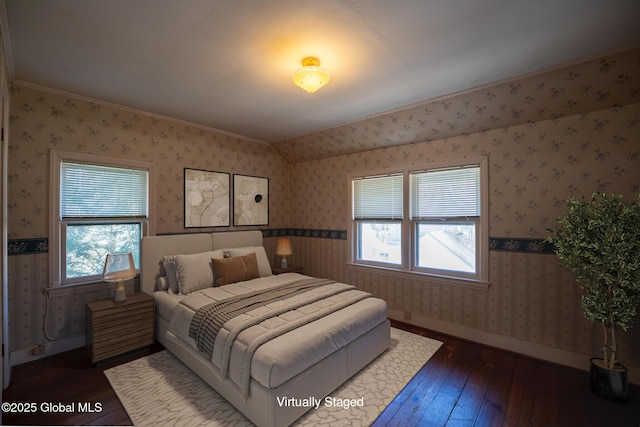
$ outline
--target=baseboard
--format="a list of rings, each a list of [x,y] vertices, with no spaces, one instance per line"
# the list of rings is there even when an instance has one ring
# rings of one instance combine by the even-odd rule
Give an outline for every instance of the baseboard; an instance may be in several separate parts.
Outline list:
[[[586,371],[590,370],[590,356],[558,349],[518,339],[476,329],[428,317],[412,315],[410,320],[405,319],[403,311],[395,309],[388,309],[388,315],[390,319],[396,320],[482,344],[521,354],[538,359]],[[635,367],[627,367],[629,383],[640,384],[640,369]]]
[[[33,348],[24,349],[11,352],[10,357],[10,365],[14,366],[36,360],[66,351],[85,346],[85,336],[83,335],[48,342],[44,344],[44,351],[38,354],[33,355]]]

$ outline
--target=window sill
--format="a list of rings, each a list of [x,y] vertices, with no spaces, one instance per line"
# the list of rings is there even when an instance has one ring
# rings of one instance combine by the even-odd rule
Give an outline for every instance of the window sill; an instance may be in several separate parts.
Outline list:
[[[383,267],[351,263],[347,263],[347,268],[353,271],[366,272],[385,275],[393,277],[415,280],[435,284],[460,287],[468,289],[483,290],[488,290],[490,282],[481,280],[449,277],[411,271],[406,271]]]
[[[109,289],[113,290],[116,283],[100,281],[93,281],[95,282],[78,283],[54,286],[50,286],[44,289],[51,296],[62,296],[83,293],[102,291]],[[135,284],[139,276],[136,276],[136,278],[124,281],[125,287],[128,292],[130,287],[135,287]]]

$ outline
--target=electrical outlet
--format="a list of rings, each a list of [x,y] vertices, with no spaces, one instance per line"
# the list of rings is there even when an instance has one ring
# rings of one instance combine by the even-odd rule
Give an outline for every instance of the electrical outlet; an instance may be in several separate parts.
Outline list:
[[[45,346],[44,344],[40,344],[32,348],[32,355],[39,355],[44,353],[45,351]]]
[[[407,320],[411,320],[412,315],[411,312],[407,311],[404,311],[403,316],[404,319]]]

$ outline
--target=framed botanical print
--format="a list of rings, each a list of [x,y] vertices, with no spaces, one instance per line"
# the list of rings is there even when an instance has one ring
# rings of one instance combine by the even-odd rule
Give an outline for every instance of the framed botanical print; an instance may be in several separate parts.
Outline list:
[[[230,173],[216,172],[184,168],[184,200],[185,204],[184,213],[185,228],[202,227],[211,227],[230,226]]]
[[[269,178],[240,175],[233,174],[233,199],[234,221],[234,226],[253,225],[268,225],[269,221]]]

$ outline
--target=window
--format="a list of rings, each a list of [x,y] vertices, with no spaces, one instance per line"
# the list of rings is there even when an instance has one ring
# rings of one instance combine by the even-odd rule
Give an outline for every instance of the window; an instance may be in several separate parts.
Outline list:
[[[142,236],[149,234],[150,214],[150,192],[153,167],[151,163],[56,151],[52,155],[52,169],[53,220],[50,253],[53,286],[93,282],[100,280],[107,253],[132,252],[137,270],[140,264],[140,244]]]
[[[451,169],[410,173],[411,197],[411,218],[415,244],[415,268],[430,272],[441,272],[448,271],[463,275],[475,275],[477,269],[479,252],[478,247],[477,230],[480,218],[480,166],[473,166]]]
[[[352,201],[351,264],[381,268],[442,278],[449,278],[479,282],[487,282],[488,232],[486,158],[469,161],[435,164],[425,168],[394,170],[370,176],[351,176]]]
[[[357,259],[375,263],[386,263],[398,265],[402,264],[402,255],[400,250],[401,232],[403,213],[402,174],[397,175],[358,178],[353,181],[353,215],[358,232]]]

